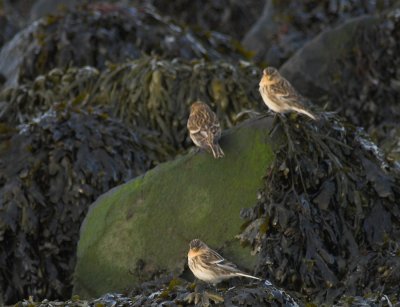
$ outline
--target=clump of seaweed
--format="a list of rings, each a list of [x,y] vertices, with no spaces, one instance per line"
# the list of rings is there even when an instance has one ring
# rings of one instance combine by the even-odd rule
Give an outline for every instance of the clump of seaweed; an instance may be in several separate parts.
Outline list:
[[[209,31],[217,30],[219,32],[226,33],[239,40],[243,37],[260,15],[262,11],[265,1],[261,0],[213,0],[205,2],[201,0],[184,0],[174,1],[173,3],[160,0],[148,0],[162,13],[173,17],[180,21],[193,27],[200,27]]]
[[[145,129],[135,130],[129,129],[121,122],[112,118],[100,108],[85,110],[58,104],[30,123],[21,126],[12,133],[4,136],[0,152],[0,278],[1,290],[5,302],[14,302],[29,295],[48,299],[66,297],[71,293],[71,280],[76,258],[76,245],[79,235],[79,227],[90,205],[98,196],[114,187],[144,172],[151,167],[153,158],[157,153],[152,143],[147,143]]]
[[[47,299],[40,302],[35,302],[32,298],[17,303],[16,306],[26,307],[27,306],[50,307],[55,305],[60,306],[129,306],[133,307],[138,306],[195,306],[195,303],[190,299],[193,293],[193,284],[181,279],[168,277],[164,277],[153,281],[142,283],[138,288],[121,293],[108,293],[98,298],[90,300],[83,300],[76,296],[69,300],[64,302],[52,302]],[[267,281],[266,282],[257,284],[236,286],[228,289],[224,289],[217,291],[215,289],[207,291],[208,297],[197,303],[196,306],[207,306],[213,305],[218,306],[283,306],[294,307],[298,306],[295,300],[282,290],[276,288]],[[195,294],[202,295],[204,292]]]
[[[142,7],[124,6],[116,4],[100,4],[82,6],[62,14],[45,17],[30,36],[29,52],[24,55],[19,80],[33,79],[37,76],[45,73],[54,67],[63,68],[88,65],[101,69],[105,68],[106,62],[117,63],[139,58],[144,54],[154,54],[167,58],[179,57],[184,59],[205,58],[215,60],[224,58],[237,60],[244,59],[244,55],[230,37],[212,31],[206,35],[184,27],[158,14],[155,10],[148,7]]]
[[[235,65],[225,61],[217,61],[210,63],[203,60],[162,60],[157,57],[145,57],[122,64],[111,64],[101,72],[91,67],[61,69],[57,68],[44,75],[39,76],[34,80],[14,88],[7,89],[0,94],[3,107],[0,113],[0,120],[15,125],[28,122],[33,117],[39,116],[56,102],[72,101],[74,105],[84,108],[96,105],[100,105],[107,109],[112,117],[119,118],[128,126],[135,129],[142,127],[151,130],[159,136],[160,144],[166,145],[161,150],[172,156],[190,144],[187,137],[186,124],[191,102],[201,100],[209,104],[216,112],[224,129],[233,126],[237,120],[237,114],[245,109],[256,109],[257,105],[261,106],[257,88],[259,69],[254,66],[244,62]]]
[[[186,127],[190,106],[194,101],[199,100],[209,104],[216,113],[224,129],[231,127],[236,123],[238,113],[244,109],[257,108],[259,97],[257,88],[259,69],[252,65],[244,63],[237,66],[224,61],[217,61],[210,63],[202,60],[188,61],[175,59],[171,61],[154,58],[143,58],[143,59],[124,64],[108,70],[101,76],[98,88],[90,98],[90,103],[103,105],[108,104],[114,106],[110,113],[130,125],[148,127],[157,131],[175,147],[179,149],[187,147],[188,143]]]
[[[320,303],[332,304],[344,295],[362,297],[370,293],[383,293],[388,295],[393,303],[400,300],[400,245],[398,240],[400,233],[400,209],[398,201],[400,194],[400,176],[399,169],[389,163],[383,154],[370,140],[366,134],[334,116],[325,114],[320,122],[313,124],[301,117],[279,120],[270,137],[276,140],[276,159],[266,174],[263,187],[259,190],[258,201],[254,208],[242,210],[241,216],[247,220],[240,238],[244,244],[251,244],[260,254],[257,270],[258,274],[263,274],[287,289],[298,291],[308,299]]]

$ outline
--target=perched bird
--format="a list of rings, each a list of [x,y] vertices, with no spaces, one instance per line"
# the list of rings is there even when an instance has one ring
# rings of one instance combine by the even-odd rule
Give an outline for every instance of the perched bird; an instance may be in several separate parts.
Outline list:
[[[316,121],[316,116],[303,105],[306,99],[298,93],[292,85],[285,78],[281,76],[277,69],[272,67],[268,67],[263,70],[263,75],[259,85],[259,91],[264,101],[268,108],[277,113],[285,113],[291,111],[295,111],[306,115]]]
[[[188,264],[190,269],[197,278],[208,283],[216,284],[224,280],[234,277],[241,276],[261,280],[260,278],[246,274],[238,269],[235,264],[227,261],[220,255],[209,247],[199,239],[195,239],[190,242],[189,246],[190,248],[188,254]]]
[[[191,105],[191,109],[187,125],[189,132],[190,137],[196,146],[203,149],[210,150],[215,158],[219,158],[224,156],[224,153],[220,146],[219,147],[218,141],[221,135],[221,130],[219,122],[216,114],[212,111],[208,105],[202,102],[196,102]]]

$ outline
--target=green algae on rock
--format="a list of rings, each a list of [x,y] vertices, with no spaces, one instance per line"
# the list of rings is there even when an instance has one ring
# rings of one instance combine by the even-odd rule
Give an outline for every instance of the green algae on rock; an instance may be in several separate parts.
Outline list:
[[[198,237],[216,248],[233,241],[235,236],[240,230],[240,210],[254,203],[264,170],[273,160],[271,145],[267,143],[267,133],[271,121],[265,118],[260,120],[249,121],[231,130],[222,137],[220,143],[226,155],[223,159],[215,160],[206,152],[192,153],[160,165],[144,175],[117,188],[102,196],[92,206],[82,226],[77,255],[78,259],[74,277],[74,293],[86,297],[98,296],[110,291],[118,291],[137,285],[141,282],[164,273],[181,274],[184,268],[189,243],[191,239]],[[229,259],[251,270],[254,260],[248,252],[248,257],[243,257],[243,248],[238,246],[234,248],[230,247]]]

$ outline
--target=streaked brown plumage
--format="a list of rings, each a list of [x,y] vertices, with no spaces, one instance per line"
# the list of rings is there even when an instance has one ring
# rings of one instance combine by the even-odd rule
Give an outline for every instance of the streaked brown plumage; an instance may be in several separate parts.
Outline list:
[[[215,251],[208,247],[205,243],[198,239],[194,239],[189,243],[188,262],[189,268],[198,279],[209,283],[216,284],[224,280],[234,277],[241,276],[261,280],[260,278],[247,274],[238,269],[235,264],[227,261]]]
[[[187,125],[189,132],[190,137],[196,146],[211,151],[215,159],[216,158],[220,158],[224,156],[224,152],[223,151],[218,143],[219,139],[221,135],[221,130],[220,125],[218,119],[216,115],[210,108],[207,104],[198,101],[192,104],[190,113]]]
[[[295,111],[306,115],[316,121],[316,116],[303,105],[307,99],[300,95],[290,83],[285,78],[281,76],[277,69],[272,67],[268,67],[263,70],[263,75],[259,85],[259,91],[264,101],[268,108],[277,113],[285,113],[291,111]]]

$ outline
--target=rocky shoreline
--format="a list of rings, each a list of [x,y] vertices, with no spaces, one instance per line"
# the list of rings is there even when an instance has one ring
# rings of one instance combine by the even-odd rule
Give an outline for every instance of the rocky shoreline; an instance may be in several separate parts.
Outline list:
[[[57,0],[59,7],[47,0],[15,1],[3,0],[0,4],[1,49],[0,62],[0,305],[33,306],[172,306],[198,304],[270,306],[323,305],[397,306],[400,302],[400,203],[400,5],[399,1],[366,4],[362,1],[284,1],[197,1],[178,0],[172,7],[159,0],[94,2],[85,5]],[[186,265],[187,243],[198,235],[244,268],[273,283],[248,284],[244,281],[233,281],[217,292],[214,301],[201,301]],[[274,64],[300,93],[308,97],[323,120],[315,123],[294,114],[285,118],[274,118],[268,114],[257,89],[263,67]],[[189,106],[194,100],[203,100],[216,112],[223,130],[221,142],[227,157],[216,161],[203,152],[193,152],[186,128]]]

